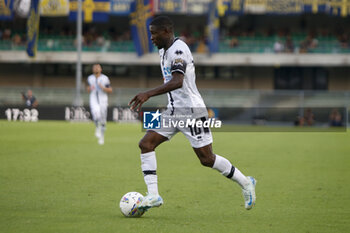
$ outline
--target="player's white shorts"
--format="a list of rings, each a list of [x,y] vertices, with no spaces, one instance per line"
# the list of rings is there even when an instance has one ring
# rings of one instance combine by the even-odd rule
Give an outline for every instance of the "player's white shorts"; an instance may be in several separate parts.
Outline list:
[[[213,142],[212,135],[210,128],[203,128],[205,127],[197,128],[196,126],[192,127],[193,126],[187,127],[182,127],[178,125],[176,127],[168,122],[168,118],[165,117],[165,120],[162,122],[167,124],[163,124],[161,129],[149,129],[165,137],[169,140],[176,134],[181,131],[187,138],[190,142],[191,146],[194,148],[200,148],[210,144]],[[197,116],[194,118],[190,118],[182,116],[176,117],[178,116],[172,117],[170,119],[176,122],[181,120],[186,122],[188,118],[189,120],[194,119],[197,121],[204,121],[208,119],[208,118],[207,114],[205,114],[201,116]],[[164,119],[164,112],[162,115],[162,119]],[[169,110],[165,111],[169,113]]]
[[[98,121],[102,123],[106,123],[107,119],[107,105],[97,104],[92,104],[91,103],[90,108],[92,115],[92,117],[94,121]]]

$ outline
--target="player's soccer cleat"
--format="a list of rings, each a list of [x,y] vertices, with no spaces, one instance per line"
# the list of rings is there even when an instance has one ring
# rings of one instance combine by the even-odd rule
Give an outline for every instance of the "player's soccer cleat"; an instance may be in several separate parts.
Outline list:
[[[253,177],[249,176],[247,177],[249,180],[249,184],[243,188],[242,187],[242,192],[245,202],[245,208],[248,210],[252,209],[254,206],[256,201],[256,197],[255,192],[256,181]]]
[[[152,194],[149,194],[145,196],[142,202],[138,205],[138,209],[146,211],[151,208],[154,207],[158,207],[162,205],[163,204],[163,200],[161,196]]]
[[[98,140],[98,144],[100,145],[104,145],[104,138],[102,135]]]

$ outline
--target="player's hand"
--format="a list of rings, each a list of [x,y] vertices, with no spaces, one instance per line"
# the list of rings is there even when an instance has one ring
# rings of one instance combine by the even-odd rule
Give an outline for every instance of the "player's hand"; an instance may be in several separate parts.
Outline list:
[[[140,93],[136,95],[129,103],[130,109],[133,110],[136,108],[138,110],[136,111],[140,111],[141,107],[145,101],[146,102],[149,99],[149,95],[146,93]]]

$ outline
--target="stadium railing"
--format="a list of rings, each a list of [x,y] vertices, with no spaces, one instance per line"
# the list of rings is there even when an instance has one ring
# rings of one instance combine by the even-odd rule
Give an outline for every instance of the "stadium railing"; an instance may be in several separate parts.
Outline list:
[[[296,107],[300,106],[309,107],[350,107],[350,91],[301,91],[293,90],[289,91],[285,90],[243,90],[221,89],[201,89],[200,91],[207,105],[213,107]],[[76,95],[75,88],[64,88],[30,87],[41,105],[71,105]],[[117,106],[127,106],[132,97],[138,93],[145,90],[141,88],[115,88],[109,98],[110,105]],[[21,92],[25,92],[29,87],[0,87],[0,105],[12,105],[23,104],[21,96]],[[158,96],[150,99],[144,106],[166,106],[167,97],[162,96]],[[81,95],[85,104],[88,105],[89,97],[88,93],[82,90]]]
[[[230,123],[239,124],[258,124],[293,125],[296,120],[300,116],[304,116],[306,109],[310,108],[315,113],[318,126],[327,126],[331,112],[335,109],[343,114],[343,119],[349,123],[350,97],[350,91],[281,91],[273,90],[269,91],[257,90],[234,90],[212,89],[201,89],[200,91],[206,103],[207,107],[220,112],[220,118],[225,119],[224,117],[235,120]],[[72,107],[76,94],[74,88],[38,88],[32,87],[33,95],[37,98],[40,107],[47,107],[51,108],[58,107]],[[3,109],[25,107],[21,96],[21,92],[25,92],[29,87],[0,87],[0,108]],[[145,90],[140,88],[115,88],[109,99],[109,106],[112,108],[128,108],[129,101],[138,93]],[[146,107],[157,108],[166,108],[167,100],[166,96],[157,96],[152,98],[142,106]],[[82,90],[83,107],[89,107],[89,94]]]
[[[286,39],[275,36],[251,36],[253,37],[241,36],[236,37],[238,42],[237,46],[232,47],[231,44],[232,37],[222,38],[219,45],[219,53],[274,53],[274,43],[279,40],[283,45]],[[40,36],[38,42],[38,51],[76,51],[75,42],[75,38],[71,36],[64,37],[62,36]],[[99,44],[95,41],[83,46],[83,51],[104,52],[136,52],[132,41],[115,41],[105,40],[104,43]],[[314,48],[308,48],[307,53],[350,53],[350,46],[343,48],[337,38],[333,36],[328,37],[317,37],[317,46]],[[0,50],[5,51],[9,51],[25,50],[25,45],[15,45],[10,41],[0,40]],[[294,52],[299,53],[301,42],[306,38],[298,35],[291,37],[295,47]]]

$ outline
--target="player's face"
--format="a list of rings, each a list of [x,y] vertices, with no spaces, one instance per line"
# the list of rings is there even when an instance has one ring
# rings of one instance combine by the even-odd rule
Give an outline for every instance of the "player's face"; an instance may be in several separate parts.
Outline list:
[[[93,65],[93,69],[92,70],[94,74],[100,74],[102,71],[102,69],[100,65],[96,64],[97,65]]]
[[[158,27],[153,25],[150,25],[149,29],[150,29],[151,36],[151,40],[154,45],[158,47],[158,49],[161,49],[165,47],[167,42],[167,38],[168,38],[166,30],[163,28]]]

